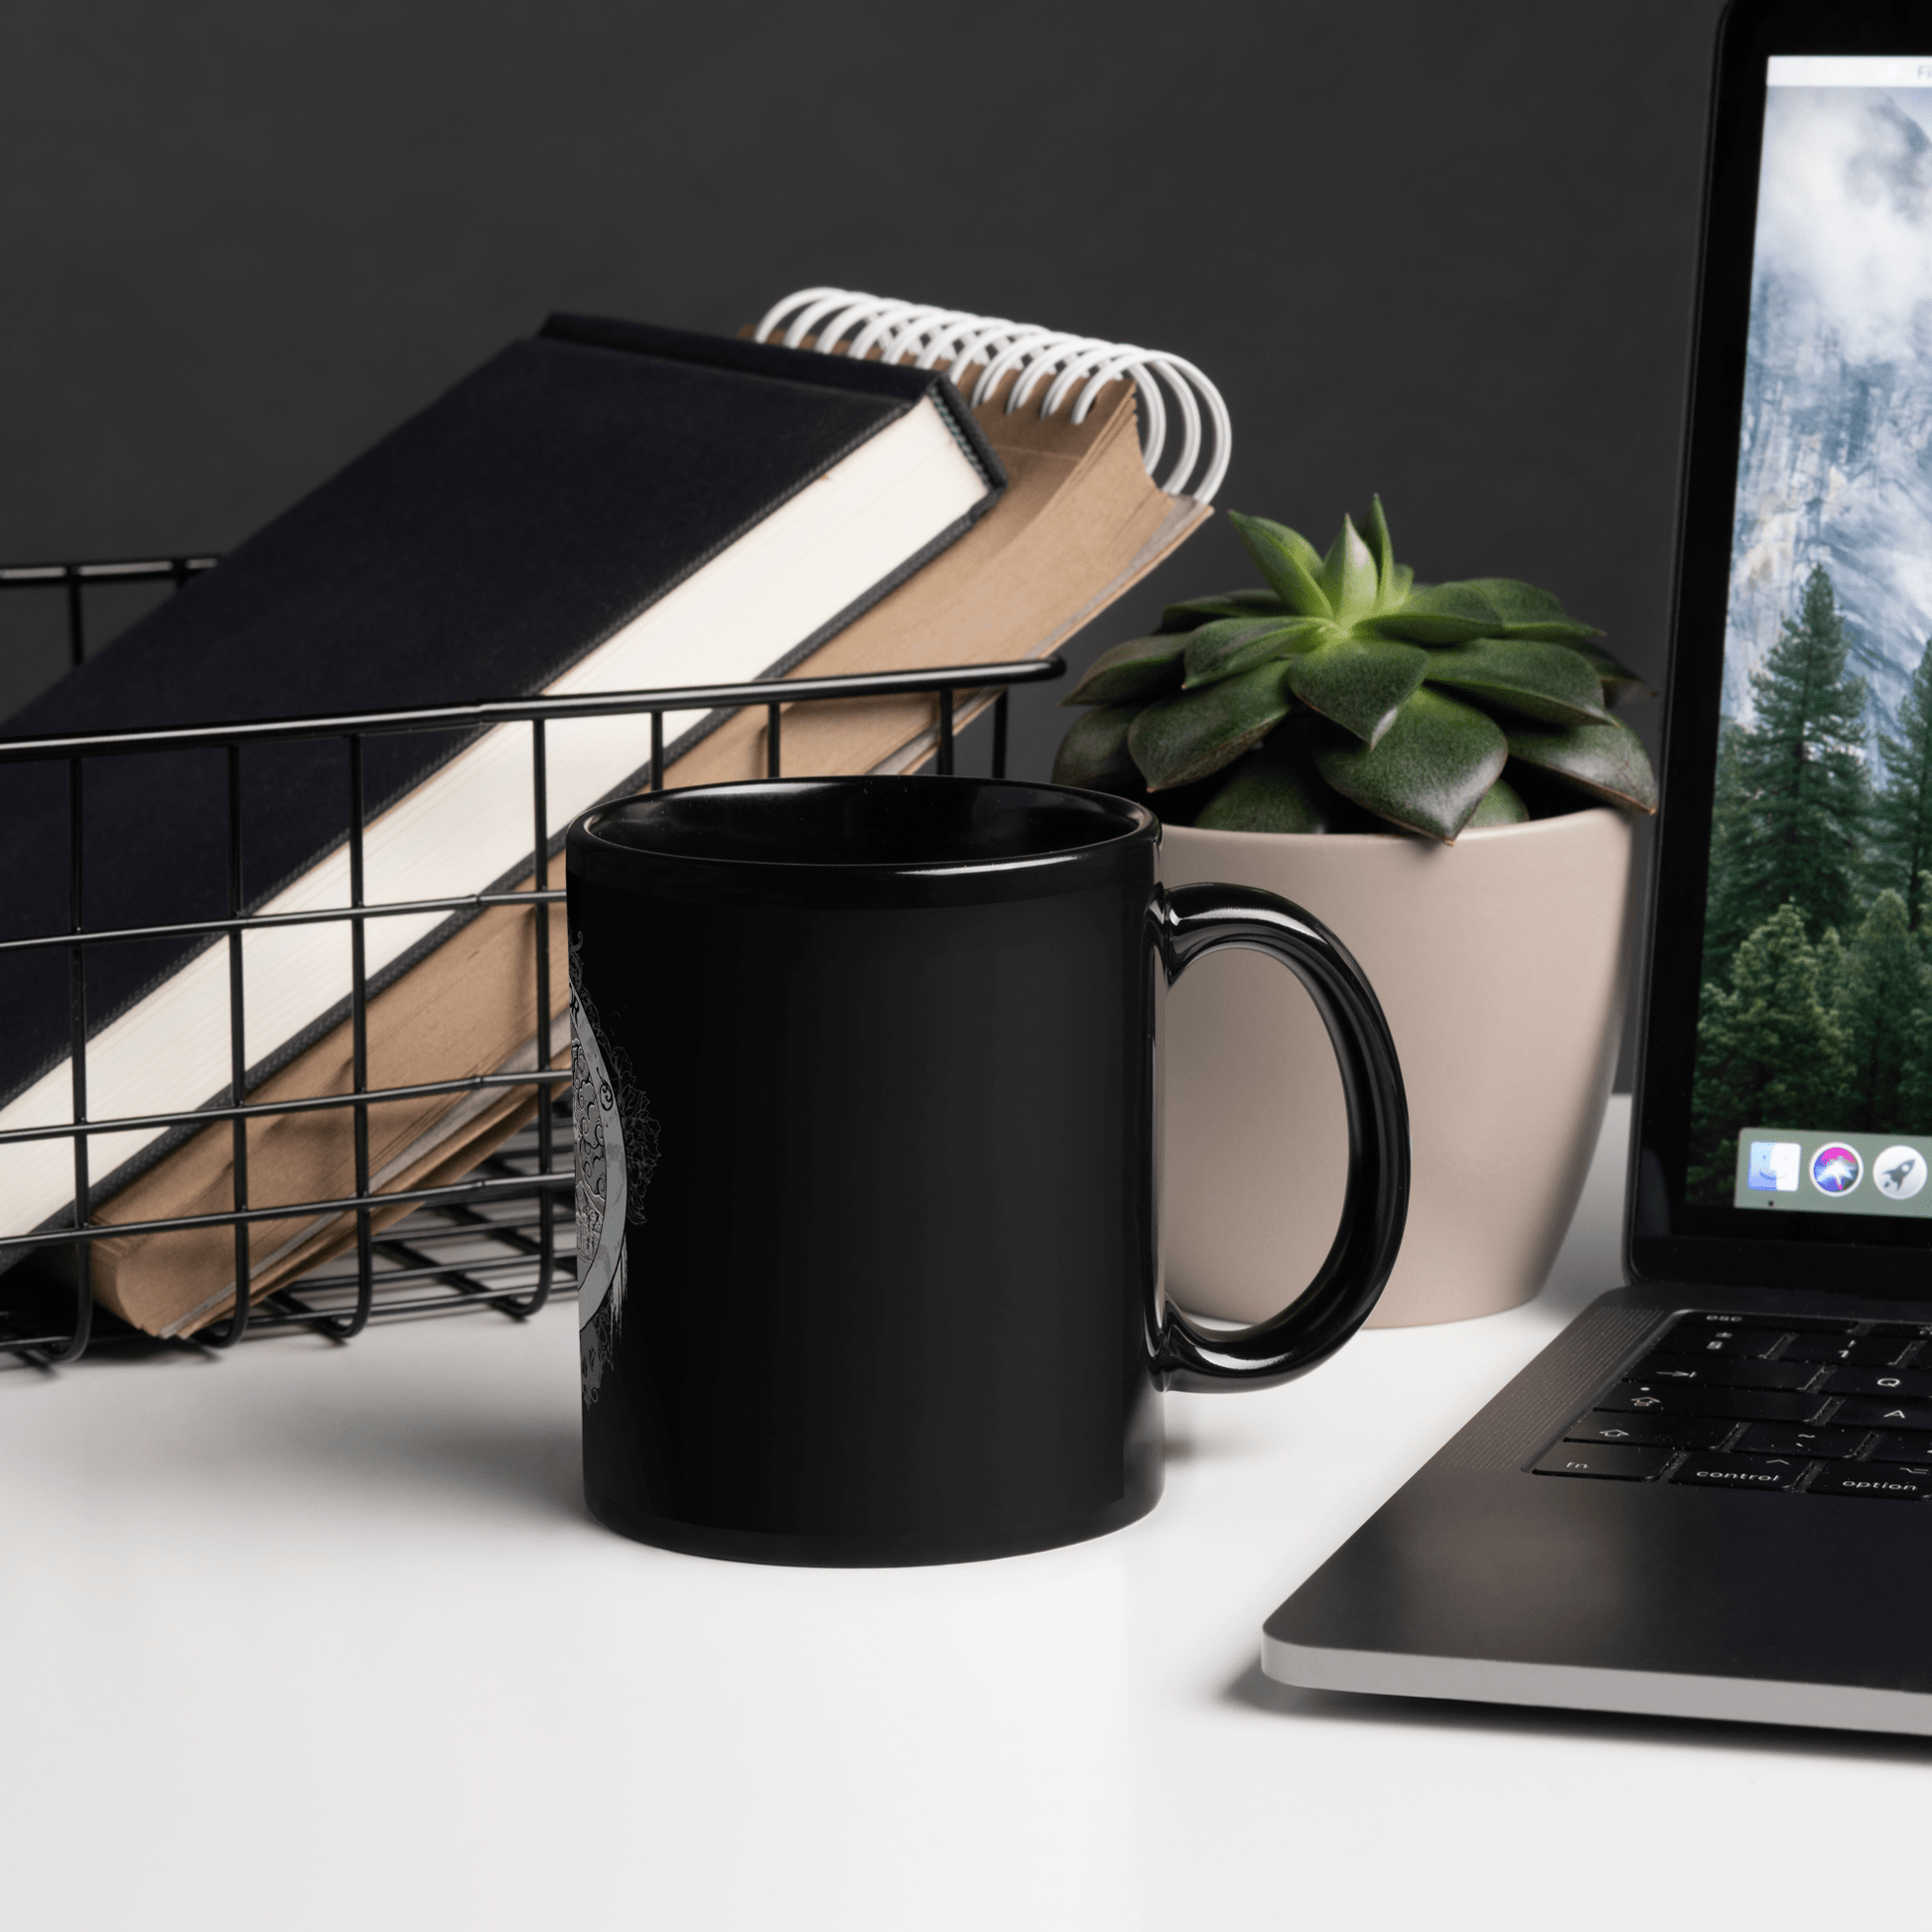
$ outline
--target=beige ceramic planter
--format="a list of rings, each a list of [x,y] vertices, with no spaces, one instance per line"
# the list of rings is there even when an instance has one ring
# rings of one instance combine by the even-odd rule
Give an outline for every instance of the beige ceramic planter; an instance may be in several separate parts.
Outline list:
[[[1622,1007],[1622,938],[1632,840],[1627,816],[1604,808],[1466,834],[1450,849],[1404,837],[1275,835],[1166,828],[1161,872],[1168,887],[1214,880],[1266,889],[1298,902],[1336,932],[1377,990],[1400,1055],[1411,1115],[1415,1177],[1403,1252],[1369,1326],[1437,1322],[1502,1311],[1536,1294],[1551,1267],[1583,1186],[1613,1070]],[[1164,1030],[1165,1147],[1163,1205],[1170,1295],[1187,1311],[1248,1322],[1271,1315],[1313,1277],[1337,1226],[1345,1166],[1341,1093],[1331,1047],[1311,1004],[1273,961],[1242,951],[1202,959],[1171,991]]]

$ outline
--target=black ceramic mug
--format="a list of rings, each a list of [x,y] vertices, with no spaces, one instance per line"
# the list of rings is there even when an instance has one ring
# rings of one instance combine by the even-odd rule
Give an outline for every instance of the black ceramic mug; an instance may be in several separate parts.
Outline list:
[[[701,786],[629,798],[577,819],[567,839],[586,1492],[593,1514],[621,1533],[689,1552],[787,1563],[896,1565],[1015,1554],[1104,1533],[1148,1512],[1163,1488],[1160,1390],[1269,1386],[1308,1370],[1341,1345],[1369,1313],[1396,1258],[1409,1194],[1408,1121],[1397,1059],[1375,997],[1339,944],[1310,916],[1270,894],[1209,884],[1164,893],[1157,876],[1159,821],[1133,802],[1064,788],[954,778],[857,777]],[[1342,1225],[1316,1280],[1274,1319],[1239,1331],[1203,1330],[1164,1300],[1158,1218],[1156,1034],[1161,992],[1196,956],[1229,946],[1268,952],[1304,982],[1333,1036],[1346,1099],[1350,1160]]]

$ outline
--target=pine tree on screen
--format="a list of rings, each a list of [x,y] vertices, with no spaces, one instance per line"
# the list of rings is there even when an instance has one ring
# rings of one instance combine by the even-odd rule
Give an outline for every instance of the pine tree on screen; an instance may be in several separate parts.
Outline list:
[[[1728,1201],[1735,1172],[1738,1128],[1744,1124],[1805,1128],[1836,1120],[1847,1072],[1843,1032],[1828,1002],[1827,978],[1795,903],[1787,902],[1738,946],[1728,987],[1707,982],[1700,1019],[1700,1051],[1692,1104],[1691,1164],[1686,1177],[1692,1199]],[[1828,949],[1835,956],[1840,950],[1834,933]]]
[[[1843,1101],[1818,1120],[1841,1130],[1896,1132],[1912,1130],[1903,1113],[1907,1064],[1915,1044],[1918,1019],[1928,999],[1928,977],[1919,947],[1910,930],[1905,903],[1897,893],[1887,889],[1878,894],[1846,953],[1835,1014],[1844,1046],[1847,1073]],[[1821,980],[1828,990],[1830,978],[1821,964]]]
[[[1910,1021],[1906,1056],[1901,1081],[1900,1109],[1901,1133],[1925,1133],[1932,1130],[1932,1009],[1922,1009]]]
[[[1740,841],[1749,836],[1746,801],[1738,775],[1738,744],[1742,728],[1727,716],[1720,724],[1715,780],[1708,905],[1701,982],[1727,983],[1731,961],[1743,932],[1719,924],[1719,907],[1727,897],[1732,856]]]
[[[1785,619],[1779,639],[1751,680],[1755,714],[1749,727],[1734,732],[1731,749],[1736,817],[1723,843],[1722,866],[1714,866],[1707,930],[1707,956],[1719,962],[1788,903],[1795,906],[1807,932],[1815,938],[1830,927],[1849,928],[1857,916],[1862,835],[1869,813],[1870,791],[1864,765],[1866,686],[1848,670],[1849,637],[1826,570],[1813,568],[1805,586],[1797,619]]]
[[[1879,734],[1878,749],[1888,776],[1873,801],[1867,837],[1873,885],[1899,893],[1904,902],[1909,930],[1919,933],[1925,921],[1928,869],[1932,869],[1932,642],[1928,644],[1898,711],[1899,736]]]

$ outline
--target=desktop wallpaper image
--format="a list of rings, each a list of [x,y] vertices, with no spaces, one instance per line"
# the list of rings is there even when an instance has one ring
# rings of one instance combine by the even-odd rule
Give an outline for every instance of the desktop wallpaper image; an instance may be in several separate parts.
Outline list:
[[[1731,1200],[1741,1127],[1757,1122],[1833,1133],[1932,1134],[1932,89],[1773,86],[1768,95],[1740,446],[1688,1187],[1692,1200]]]

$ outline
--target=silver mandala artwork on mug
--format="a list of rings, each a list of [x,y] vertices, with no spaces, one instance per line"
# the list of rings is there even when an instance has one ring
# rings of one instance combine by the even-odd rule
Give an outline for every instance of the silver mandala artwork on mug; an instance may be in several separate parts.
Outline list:
[[[610,1044],[583,983],[581,935],[571,936],[569,963],[576,1167],[575,1210],[578,1256],[580,1353],[584,1401],[595,1403],[621,1326],[627,1276],[626,1227],[644,1222],[643,1197],[658,1160],[659,1127],[623,1053]]]

